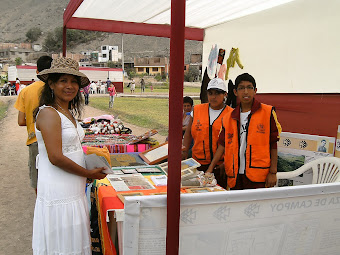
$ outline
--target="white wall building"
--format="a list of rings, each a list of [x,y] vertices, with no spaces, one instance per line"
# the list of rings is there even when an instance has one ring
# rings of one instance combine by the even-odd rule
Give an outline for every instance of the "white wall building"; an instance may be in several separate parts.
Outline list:
[[[118,52],[118,46],[114,46],[105,45],[101,46],[101,51],[99,54],[98,58],[98,62],[106,62],[110,61],[115,62],[119,61],[120,58],[121,60],[121,53]]]
[[[203,71],[207,65],[208,58],[211,47],[216,44],[220,48],[224,48],[226,52],[225,60],[227,59],[231,48],[239,48],[241,62],[245,66],[242,71],[237,65],[229,70],[229,78],[234,81],[237,75],[247,72],[253,75],[258,85],[258,93],[340,93],[339,83],[340,77],[340,35],[339,31],[340,19],[340,1],[336,0],[321,1],[317,0],[296,0],[286,4],[227,22],[205,29],[205,34],[203,46]]]

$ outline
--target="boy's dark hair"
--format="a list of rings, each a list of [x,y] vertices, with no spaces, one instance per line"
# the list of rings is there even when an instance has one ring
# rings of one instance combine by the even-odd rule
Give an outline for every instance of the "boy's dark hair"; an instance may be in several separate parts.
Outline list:
[[[49,56],[41,56],[37,61],[37,68],[38,72],[40,72],[46,69],[49,69],[51,66],[52,58]]]
[[[193,105],[193,99],[191,97],[187,96],[186,95],[183,99],[183,103],[189,103],[192,107]]]
[[[256,87],[256,83],[254,77],[252,76],[248,73],[244,73],[240,75],[235,79],[235,88],[237,89],[239,84],[243,81],[246,81],[251,82],[255,89]]]

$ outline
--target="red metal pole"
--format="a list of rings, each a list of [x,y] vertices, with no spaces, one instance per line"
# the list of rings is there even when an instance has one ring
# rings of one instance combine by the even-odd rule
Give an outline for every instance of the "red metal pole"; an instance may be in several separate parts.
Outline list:
[[[179,248],[179,232],[180,210],[180,202],[181,166],[182,128],[183,96],[184,68],[184,42],[185,20],[185,0],[171,0],[171,27],[170,50],[170,78],[169,101],[169,145],[168,168],[169,169],[167,195],[167,226],[166,249],[166,255],[173,255],[178,254]]]
[[[65,25],[63,27],[63,57],[66,57],[66,42],[67,38],[66,37],[66,33],[67,29]]]

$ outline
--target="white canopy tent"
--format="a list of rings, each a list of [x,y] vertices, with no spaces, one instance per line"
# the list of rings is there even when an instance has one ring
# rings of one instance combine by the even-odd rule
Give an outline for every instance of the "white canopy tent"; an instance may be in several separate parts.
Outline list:
[[[123,1],[113,0],[84,0],[80,5],[72,16],[76,18],[84,18],[112,20],[127,22],[170,25],[170,19],[171,1],[167,0],[146,0],[142,1],[136,0],[127,0]],[[293,0],[240,0],[236,1],[230,0],[186,0],[186,27],[202,28],[203,29],[223,23],[230,20],[257,12],[280,5],[289,2]]]
[[[120,33],[164,37],[170,37],[170,73],[169,110],[169,169],[173,170],[169,173],[168,186],[167,209],[167,254],[178,254],[179,227],[180,185],[181,137],[182,120],[177,116],[182,116],[184,49],[184,39],[203,41],[204,37],[204,29],[247,15],[283,4],[294,0],[186,0],[145,0],[141,1],[133,0],[70,0],[64,15],[63,50],[63,55],[66,56],[66,29],[76,29]]]

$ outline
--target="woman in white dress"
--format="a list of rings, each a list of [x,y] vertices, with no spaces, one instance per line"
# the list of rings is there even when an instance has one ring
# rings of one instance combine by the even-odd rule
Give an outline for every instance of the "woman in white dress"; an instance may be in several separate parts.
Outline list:
[[[38,142],[39,154],[37,159],[38,169],[38,179],[37,196],[34,214],[32,246],[34,255],[72,255],[92,255],[91,247],[89,215],[85,193],[86,178],[95,179],[102,179],[107,175],[102,172],[104,168],[88,170],[84,168],[85,164],[84,156],[81,145],[81,141],[84,136],[84,132],[75,117],[81,114],[82,99],[79,89],[89,84],[89,80],[83,73],[79,72],[78,62],[68,58],[53,59],[51,69],[46,69],[38,74],[38,78],[45,82],[40,98],[39,108],[35,111],[36,125],[36,134]]]

